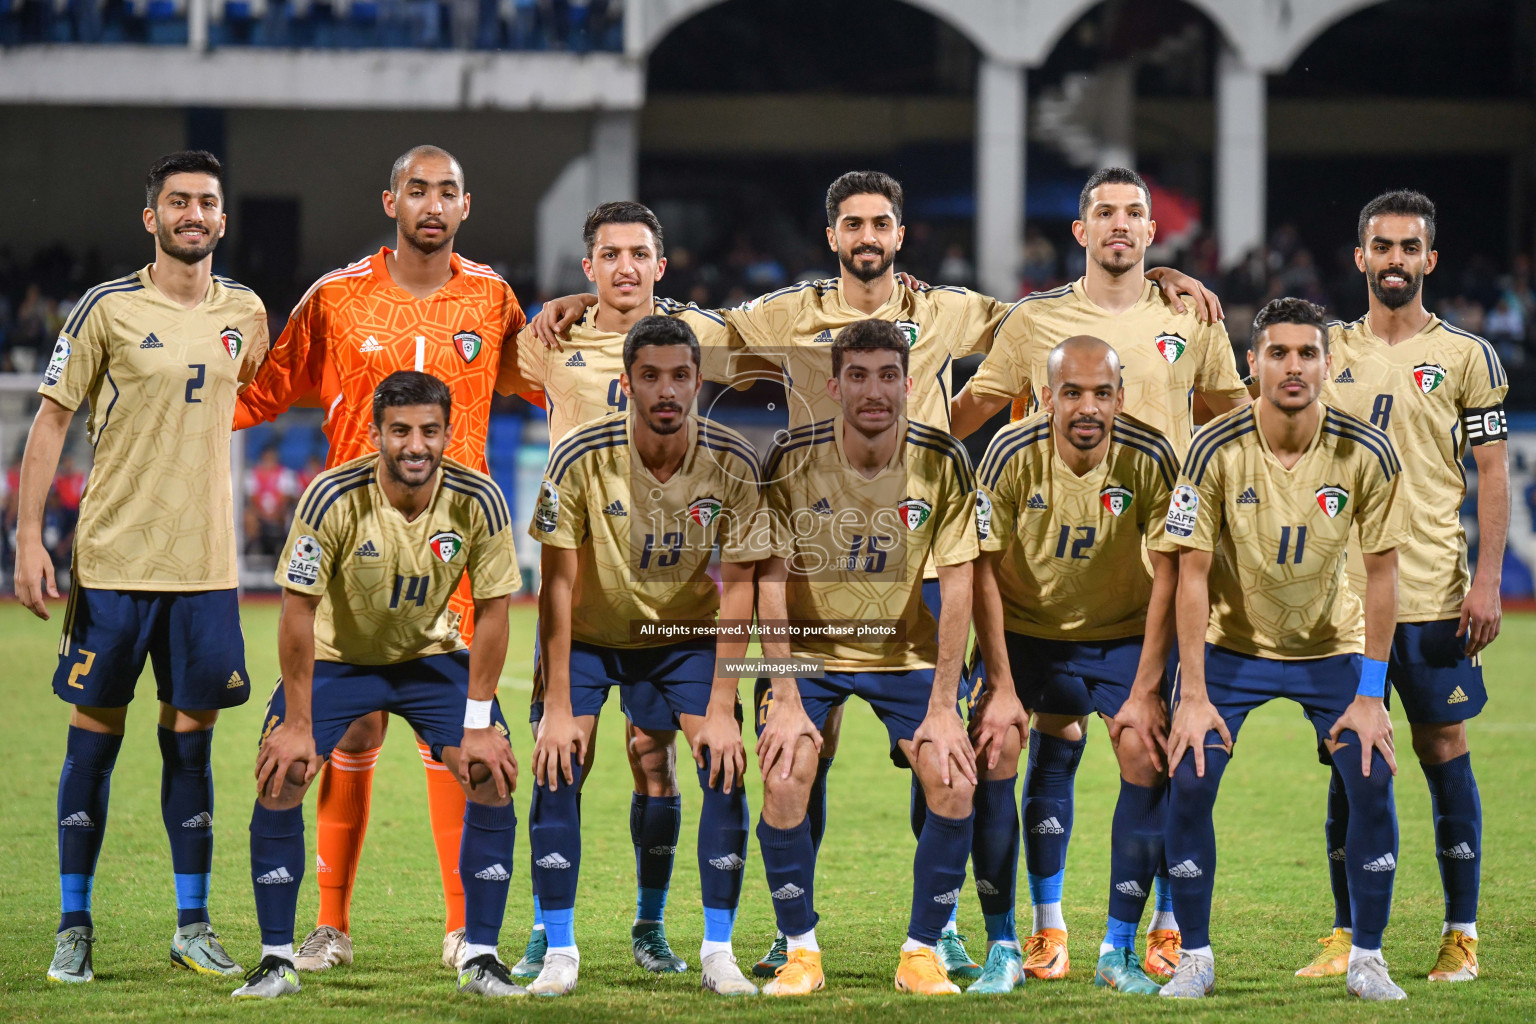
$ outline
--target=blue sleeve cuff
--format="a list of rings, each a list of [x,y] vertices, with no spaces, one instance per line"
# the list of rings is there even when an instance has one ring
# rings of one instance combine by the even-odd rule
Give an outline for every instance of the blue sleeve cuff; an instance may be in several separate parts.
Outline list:
[[[1367,658],[1363,658],[1357,691],[1357,695],[1375,698],[1385,697],[1388,662]]]

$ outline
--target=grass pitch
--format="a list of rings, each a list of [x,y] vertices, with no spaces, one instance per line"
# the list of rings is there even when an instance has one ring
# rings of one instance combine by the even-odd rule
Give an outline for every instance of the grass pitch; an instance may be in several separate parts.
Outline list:
[[[1291,977],[1332,922],[1321,831],[1328,774],[1315,760],[1313,733],[1294,704],[1276,701],[1248,718],[1216,812],[1221,861],[1212,923],[1219,972],[1216,996],[1199,1005],[1123,997],[1091,986],[1105,914],[1110,820],[1117,788],[1112,755],[1097,723],[1078,778],[1076,818],[1064,898],[1074,969],[1063,982],[1029,982],[1012,996],[920,1000],[893,992],[892,978],[908,912],[913,841],[907,823],[908,779],[886,760],[883,730],[866,707],[851,710],[830,784],[830,819],[817,882],[828,990],[809,999],[727,1003],[698,989],[697,953],[702,931],[693,840],[698,804],[696,782],[683,754],[684,827],[668,912],[669,936],[692,968],[686,975],[654,978],[633,967],[627,947],[635,878],[627,824],[630,786],[616,707],[602,721],[595,769],[584,790],[584,863],[577,917],[583,972],[578,992],[563,999],[496,1003],[459,997],[439,960],[443,905],[425,810],[422,770],[405,724],[394,723],[376,774],[372,817],[352,909],[357,963],[304,979],[304,992],[276,1003],[234,1003],[232,982],[178,971],[167,958],[176,915],[169,856],[160,816],[152,682],[142,685],[115,774],[108,832],[95,887],[95,982],[74,988],[44,981],[58,915],[55,802],[67,712],[49,690],[59,619],[45,625],[11,602],[0,606],[0,640],[13,667],[1,683],[0,741],[13,758],[12,778],[0,793],[0,1017],[10,1021],[329,1020],[698,1020],[995,1021],[1021,1018],[1277,1021],[1384,1019],[1454,1022],[1536,1020],[1536,877],[1533,872],[1536,717],[1536,617],[1511,616],[1486,660],[1493,702],[1469,728],[1486,816],[1481,922],[1483,977],[1472,984],[1430,986],[1423,978],[1435,958],[1442,906],[1426,789],[1398,719],[1402,764],[1397,791],[1402,840],[1394,913],[1384,952],[1410,1000],[1393,1006],[1362,1005],[1346,997],[1341,979],[1305,981]],[[258,959],[259,943],[249,879],[247,835],[255,747],[266,690],[276,675],[276,604],[254,600],[244,608],[244,628],[258,699],[222,717],[215,739],[218,827],[211,915],[230,952],[248,968]],[[774,934],[771,910],[755,848],[748,867],[735,948],[744,965],[760,954]],[[500,696],[509,721],[520,723],[529,693],[534,608],[524,604],[513,611],[513,645]],[[525,786],[515,799],[523,820],[501,951],[509,963],[520,954],[529,919]],[[979,908],[967,888],[960,915],[974,955],[984,954]],[[313,922],[317,900],[311,872],[299,902],[300,933]],[[532,745],[525,729],[515,728],[515,747],[525,771]],[[312,852],[314,797],[306,804]],[[1021,923],[1030,915],[1021,877]],[[755,820],[761,790],[748,787]]]

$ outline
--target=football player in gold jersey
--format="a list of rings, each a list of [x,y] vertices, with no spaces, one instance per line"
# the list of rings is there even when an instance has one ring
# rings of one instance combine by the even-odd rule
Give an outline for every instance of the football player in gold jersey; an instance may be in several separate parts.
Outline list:
[[[1161,690],[1172,645],[1176,558],[1165,551],[1147,551],[1153,572],[1144,563],[1145,544],[1159,537],[1179,462],[1162,434],[1120,413],[1125,394],[1116,352],[1100,339],[1078,335],[1057,345],[1048,360],[1049,379],[1041,397],[1047,410],[1002,429],[991,443],[979,469],[978,526],[983,551],[976,570],[975,601],[979,643],[993,683],[973,690],[971,728],[980,759],[973,862],[990,945],[985,971],[969,992],[1007,992],[1027,974],[1041,978],[1065,978],[1069,965],[1061,891],[1071,830],[1075,773],[1086,742],[1087,717],[1096,711],[1107,721],[1122,781],[1111,836],[1109,922],[1095,974],[1095,984],[1144,995],[1159,990],[1134,954],[1136,931],[1162,855],[1166,792],[1159,756],[1166,716]],[[1013,918],[1020,828],[1015,796],[1020,740],[1034,717],[1025,787],[1023,832],[1035,921],[1028,944],[1020,950]]]
[[[275,578],[284,591],[278,638],[281,678],[267,705],[257,760],[258,794],[251,820],[251,875],[262,942],[262,961],[233,995],[238,998],[274,998],[299,991],[292,939],[305,855],[302,801],[313,778],[354,720],[380,710],[403,717],[459,780],[467,799],[459,869],[466,893],[466,943],[457,979],[458,991],[492,997],[524,995],[495,952],[510,879],[516,821],[511,801],[518,770],[495,694],[508,646],[508,598],[520,585],[510,514],[501,491],[491,478],[443,456],[452,431],[452,394],[446,382],[420,371],[395,371],[374,390],[371,439],[378,453],[352,460],[318,475],[301,498]],[[449,601],[467,575],[474,604],[476,635],[468,651]]]
[[[1392,436],[1403,463],[1403,486],[1413,494],[1409,539],[1400,552],[1399,605],[1388,676],[1410,723],[1413,748],[1429,786],[1445,909],[1439,956],[1428,977],[1432,981],[1467,981],[1477,977],[1477,917],[1483,816],[1463,723],[1481,711],[1487,699],[1479,653],[1497,636],[1501,621],[1500,580],[1509,516],[1509,489],[1504,400],[1509,381],[1491,344],[1437,318],[1423,306],[1422,279],[1436,268],[1434,203],[1418,192],[1388,192],[1368,202],[1359,216],[1356,261],[1369,286],[1367,315],[1352,323],[1329,325],[1335,370],[1325,392],[1330,404],[1371,422]],[[1335,770],[1329,794],[1326,839],[1336,912],[1333,930],[1316,959],[1298,973],[1309,977],[1345,973],[1352,932],[1349,883],[1343,864],[1331,855],[1343,846],[1350,819],[1342,782]],[[1460,519],[1467,483],[1460,463],[1469,448],[1478,470],[1478,558],[1476,575],[1469,580],[1466,537]]]
[[[626,716],[638,732],[664,748],[680,728],[691,746],[703,795],[699,818],[698,857],[705,924],[701,971],[703,988],[724,995],[756,995],[757,989],[737,968],[731,941],[747,852],[747,805],[741,774],[745,766],[736,678],[716,672],[717,659],[741,658],[746,649],[746,632],[720,633],[715,618],[743,627],[751,619],[755,565],[772,553],[773,532],[764,514],[757,455],[744,438],[692,411],[700,380],[700,345],[685,321],[650,315],[632,326],[624,345],[623,388],[630,410],[588,421],[553,451],[530,534],[544,545],[540,610],[541,667],[535,697],[543,705],[534,757],[535,781],[529,829],[547,946],[533,994],[563,996],[576,986],[579,966],[573,911],[581,860],[580,769],[610,689],[619,687]],[[706,571],[719,546],[721,591]],[[652,921],[634,925],[632,944],[641,933]]]
[[[183,151],[159,159],[148,175],[142,225],[155,239],[155,261],[135,273],[88,290],[71,311],[43,374],[40,405],[22,458],[14,587],[21,603],[47,620],[46,597],[58,598],[53,566],[42,540],[42,514],[71,418],[83,403],[90,403],[89,433],[96,452],[75,535],[70,596],[53,684],[55,694],[73,706],[57,804],[62,913],[49,980],[85,983],[93,978],[91,890],[107,819],[109,787],[129,705],[148,656],[157,681],[162,814],[172,850],[178,923],[171,945],[172,962],[201,973],[240,973],[210,928],[207,905],[212,857],[211,737],[220,709],[244,704],[250,693],[239,620],[229,447],[236,393],[248,384],[267,347],[266,312],[253,291],[212,273],[212,254],[226,227],[221,164],[209,152]]]
[[[1395,505],[1403,467],[1386,433],[1319,400],[1331,364],[1322,310],[1302,299],[1276,299],[1256,319],[1249,365],[1257,374],[1261,398],[1253,405],[1216,418],[1197,433],[1170,501],[1159,548],[1180,551],[1176,611],[1180,656],[1168,742],[1171,780],[1165,846],[1173,895],[1184,943],[1174,976],[1161,992],[1166,997],[1201,998],[1214,990],[1215,965],[1208,931],[1217,852],[1212,815],[1219,783],[1247,713],[1282,696],[1299,702],[1345,783],[1351,814],[1343,855],[1350,877],[1355,931],[1346,980],[1349,993],[1370,1001],[1406,998],[1390,978],[1380,952],[1396,869],[1397,831],[1391,779],[1396,770],[1391,723],[1383,698],[1397,602],[1397,551],[1408,539]],[[1363,606],[1344,574],[1350,532],[1358,531],[1367,580]]]
[[[856,695],[871,704],[887,730],[892,761],[917,773],[929,807],[915,853],[911,915],[895,981],[898,990],[918,994],[957,994],[936,948],[962,886],[971,843],[974,755],[957,710],[961,662],[970,616],[971,561],[976,557],[974,478],[965,449],[948,433],[905,417],[909,341],[891,321],[867,319],[843,328],[832,345],[834,376],[827,387],[842,409],[835,418],[795,430],[774,446],[765,468],[770,507],[789,535],[787,557],[770,560],[761,578],[759,611],[769,658],[803,663],[803,673],[776,675],[758,710],[760,765],[766,787],[758,834],[779,931],[787,938],[786,960],[763,992],[783,996],[806,994],[824,986],[813,897],[816,853],[806,812],[822,727],[830,710]],[[936,565],[944,600],[937,620],[923,599],[924,566]]]

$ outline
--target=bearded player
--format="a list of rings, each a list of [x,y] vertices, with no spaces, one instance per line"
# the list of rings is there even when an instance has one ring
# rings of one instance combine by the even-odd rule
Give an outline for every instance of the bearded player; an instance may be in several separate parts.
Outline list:
[[[525,319],[511,287],[488,267],[462,258],[454,249],[455,236],[472,207],[462,166],[451,154],[434,146],[417,146],[395,160],[382,201],[384,212],[396,222],[396,245],[321,277],[304,296],[236,412],[237,429],[271,420],[315,391],[326,413],[324,429],[329,442],[328,469],[367,453],[373,390],[388,374],[400,370],[427,371],[450,384],[457,416],[448,456],[479,472],[486,471],[485,446],[492,394],[499,376],[515,359],[512,342]],[[320,970],[351,960],[350,900],[367,825],[374,765],[384,738],[386,715],[374,712],[355,723],[339,741],[322,776],[317,808],[317,869],[321,898],[317,925],[296,950],[294,961],[298,970]],[[463,886],[457,869],[465,801],[459,782],[417,737],[428,785],[428,806],[446,902],[445,965],[457,966],[464,928]],[[465,643],[473,643],[473,604],[465,583],[451,605]]]

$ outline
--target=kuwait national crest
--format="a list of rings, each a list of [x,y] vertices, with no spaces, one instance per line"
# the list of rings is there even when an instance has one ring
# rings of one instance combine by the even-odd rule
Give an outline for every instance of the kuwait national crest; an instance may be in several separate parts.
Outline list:
[[[243,347],[243,336],[239,329],[227,326],[220,332],[220,342],[232,359],[237,359]]]
[[[899,320],[895,322],[895,326],[906,340],[910,348],[916,344],[919,333],[919,326],[916,322],[907,320]]]
[[[927,522],[931,515],[933,506],[925,500],[908,496],[898,504],[898,509],[907,528],[912,531],[917,529]]]
[[[445,563],[451,562],[463,547],[464,542],[462,537],[454,532],[441,532],[430,538],[429,544],[434,554]]]
[[[482,349],[483,345],[482,339],[479,334],[473,331],[466,330],[456,333],[452,337],[455,349],[467,363],[472,362]]]
[[[1154,340],[1156,347],[1166,361],[1171,365],[1177,362],[1187,347],[1188,342],[1177,334],[1160,334]]]
[[[1345,509],[1348,499],[1348,492],[1343,488],[1331,485],[1320,488],[1316,491],[1316,498],[1320,507],[1330,519],[1336,517]]]
[[[1420,391],[1424,394],[1428,395],[1438,388],[1445,378],[1446,372],[1444,368],[1438,364],[1426,363],[1414,367],[1413,372],[1414,379]]]
[[[1101,489],[1101,503],[1113,516],[1117,517],[1130,507],[1133,496],[1133,492],[1122,487],[1112,486]]]
[[[695,500],[688,506],[688,516],[700,526],[708,527],[720,513],[722,506],[720,501],[711,496]]]

